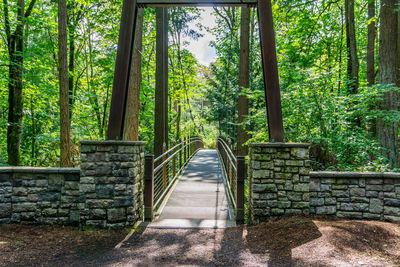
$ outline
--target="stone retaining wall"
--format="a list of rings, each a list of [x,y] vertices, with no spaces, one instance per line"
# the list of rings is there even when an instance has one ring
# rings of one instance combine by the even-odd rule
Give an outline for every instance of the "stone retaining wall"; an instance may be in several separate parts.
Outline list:
[[[80,170],[72,168],[29,168],[19,167],[17,168],[3,167],[0,170],[0,223],[26,223],[49,224],[79,224],[79,203],[83,201],[80,197],[79,187]]]
[[[310,213],[321,215],[335,215],[342,218],[383,220],[394,221],[400,221],[400,173],[370,173],[348,172],[310,172]]]
[[[107,141],[81,142],[81,169],[69,168],[16,168],[8,167],[0,168],[0,223],[56,224],[107,227],[119,227],[132,226],[137,222],[143,219],[144,144],[143,142]]]
[[[308,144],[280,143],[261,143],[259,144],[250,144],[249,149],[249,153],[250,157],[249,162],[250,200],[250,210],[251,220],[256,223],[278,217],[280,215],[297,213],[308,214],[310,209],[309,202],[309,174],[310,164],[309,159]]]
[[[81,143],[81,158],[82,162],[81,167],[80,190],[85,202],[81,210],[81,224],[103,227],[117,227],[132,226],[139,220],[143,218],[143,206],[144,202],[143,198],[144,166],[144,142],[106,141],[86,141]]]

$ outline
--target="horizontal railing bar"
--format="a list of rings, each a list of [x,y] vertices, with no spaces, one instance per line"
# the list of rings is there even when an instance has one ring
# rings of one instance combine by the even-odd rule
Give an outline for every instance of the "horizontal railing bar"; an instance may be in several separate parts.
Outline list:
[[[185,148],[189,146],[193,143],[199,140],[194,140],[175,152],[175,153],[170,156],[163,162],[154,169],[154,172],[156,172],[162,168],[165,164],[169,162],[169,160],[171,160],[174,156]]]
[[[176,145],[172,148],[165,152],[161,155],[157,157],[154,161],[155,162],[159,161],[161,159],[165,156],[166,156],[177,147],[181,145],[186,142],[188,141],[184,141]],[[202,140],[198,137],[191,137],[189,140],[189,141],[194,139],[197,140],[197,139],[200,140]]]
[[[168,186],[161,196],[158,198],[154,205],[154,207],[157,207],[160,202],[165,196],[169,191],[177,178],[181,175],[181,171],[183,171],[183,169],[187,164],[194,156],[200,149],[197,149],[192,155],[192,156],[188,158],[188,160],[184,163],[180,169],[176,174],[175,176],[169,184]]]
[[[218,155],[223,168],[223,176],[224,182],[228,189],[228,194],[231,200],[231,202],[234,207],[235,210],[236,208],[236,202],[231,189],[230,184],[227,178],[227,174],[225,164],[219,151],[218,149]]]
[[[223,144],[224,148],[224,150],[226,150],[231,158],[233,158],[236,163],[236,158],[235,156],[227,144],[223,139],[219,137],[218,140],[219,142]]]

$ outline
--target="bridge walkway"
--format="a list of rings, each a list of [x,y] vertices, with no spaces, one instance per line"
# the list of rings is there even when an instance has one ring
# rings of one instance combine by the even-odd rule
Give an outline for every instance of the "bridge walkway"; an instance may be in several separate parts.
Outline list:
[[[221,164],[218,158],[218,154],[217,150],[200,150],[189,163],[167,199],[162,207],[159,216],[147,227],[160,228],[225,228],[235,226],[234,215],[228,200],[225,188]]]

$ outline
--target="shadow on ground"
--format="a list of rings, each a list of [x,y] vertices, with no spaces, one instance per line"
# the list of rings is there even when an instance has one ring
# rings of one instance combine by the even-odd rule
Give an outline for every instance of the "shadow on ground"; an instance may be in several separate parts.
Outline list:
[[[0,266],[42,265],[47,266],[61,265],[92,266],[175,266],[179,265],[192,266],[400,266],[400,224],[371,221],[355,221],[307,217],[291,217],[254,226],[244,226],[227,229],[189,230],[165,229],[139,229],[122,243],[127,234],[126,230],[111,231],[107,230],[95,231],[80,231],[72,227],[28,226],[20,225],[0,226]],[[121,248],[115,248],[119,243]]]

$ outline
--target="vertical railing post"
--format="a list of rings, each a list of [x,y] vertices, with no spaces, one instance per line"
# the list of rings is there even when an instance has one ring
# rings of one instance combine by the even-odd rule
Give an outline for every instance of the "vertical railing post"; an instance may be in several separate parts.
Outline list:
[[[172,161],[173,169],[173,177],[177,176],[176,175],[176,161],[175,148],[174,151],[171,152],[174,154]],[[175,144],[177,143],[173,142],[172,145],[174,147],[177,145]]]
[[[179,169],[183,168],[182,167],[182,149],[183,145],[182,143],[182,139],[179,139],[180,146],[179,147]]]
[[[167,158],[167,155],[165,155],[162,157],[162,161],[164,164],[163,167],[163,189],[164,191],[167,187],[167,164],[164,163],[165,162]],[[162,153],[165,154],[165,153],[167,150],[165,142],[163,144]]]
[[[236,209],[237,207],[236,214],[236,220],[239,224],[244,222],[244,185],[246,172],[245,163],[245,157],[241,156],[238,156],[237,159],[237,167],[236,165],[237,171],[237,180],[236,189],[237,193],[236,198]]]
[[[185,136],[184,141],[184,163],[182,164],[185,164],[187,159],[187,147],[186,146],[187,142],[187,138]]]
[[[144,196],[145,210],[145,220],[148,221],[152,221],[153,217],[153,213],[154,193],[154,157],[155,156],[151,155],[145,157],[145,192]]]

